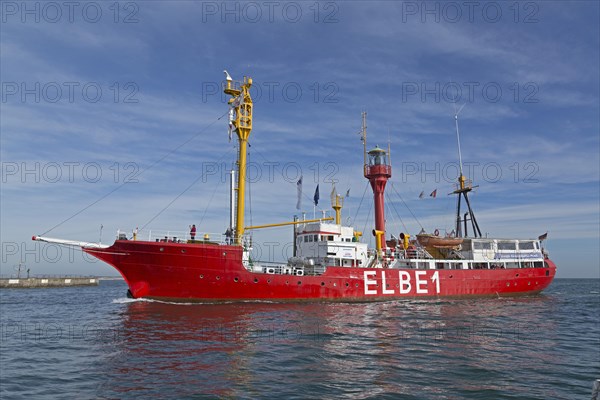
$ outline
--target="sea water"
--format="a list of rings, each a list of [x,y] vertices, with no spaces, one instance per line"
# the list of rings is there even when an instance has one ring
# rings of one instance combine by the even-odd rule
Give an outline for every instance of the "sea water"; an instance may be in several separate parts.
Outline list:
[[[589,399],[594,380],[600,377],[600,280],[556,280],[543,294],[526,297],[440,300],[405,300],[375,303],[311,303],[295,304],[271,302],[215,304],[180,304],[128,299],[123,281],[103,281],[96,287],[41,289],[1,289],[0,294],[0,395],[1,399],[108,398],[331,398],[476,399]]]

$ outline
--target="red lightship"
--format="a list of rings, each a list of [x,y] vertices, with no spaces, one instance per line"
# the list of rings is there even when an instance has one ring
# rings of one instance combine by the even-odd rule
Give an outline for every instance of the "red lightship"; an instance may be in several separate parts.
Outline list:
[[[362,233],[341,223],[342,195],[331,196],[336,218],[300,219],[287,223],[250,227],[244,225],[247,142],[252,129],[253,102],[249,92],[253,79],[245,77],[242,83],[234,82],[227,73],[224,92],[230,96],[230,129],[235,131],[239,142],[238,169],[231,172],[231,213],[228,234],[197,239],[188,233],[160,235],[150,234],[144,239],[137,233],[132,239],[121,233],[112,245],[73,241],[34,236],[33,240],[75,246],[116,268],[129,285],[129,295],[135,298],[206,302],[267,300],[276,301],[378,301],[412,297],[449,297],[525,295],[539,293],[551,284],[556,272],[556,266],[548,257],[542,246],[543,237],[536,239],[517,239],[483,238],[468,198],[473,186],[462,174],[462,159],[459,181],[454,194],[458,196],[456,226],[452,233],[447,235],[420,233],[414,239],[402,232],[397,239],[386,240],[384,190],[393,170],[389,161],[390,152],[377,147],[367,152],[366,141],[366,117],[363,113],[364,175],[370,182],[374,196],[376,249],[371,249],[361,241]],[[294,256],[285,263],[264,263],[251,259],[251,246],[247,230],[288,223],[294,230]],[[468,211],[461,217],[461,198],[465,200]],[[472,235],[467,231],[469,221],[472,227]]]

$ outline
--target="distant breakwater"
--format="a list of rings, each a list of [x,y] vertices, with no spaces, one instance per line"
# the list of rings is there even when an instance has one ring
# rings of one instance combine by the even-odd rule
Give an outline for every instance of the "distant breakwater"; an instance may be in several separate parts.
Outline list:
[[[0,279],[0,288],[35,288],[58,287],[81,286],[97,286],[99,282],[99,279],[94,277],[67,277],[53,278],[47,277],[49,278],[4,278]]]

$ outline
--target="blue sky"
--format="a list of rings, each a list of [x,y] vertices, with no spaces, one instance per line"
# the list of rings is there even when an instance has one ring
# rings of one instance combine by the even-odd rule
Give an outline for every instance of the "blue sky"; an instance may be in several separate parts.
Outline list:
[[[256,224],[287,221],[296,213],[296,179],[304,175],[303,209],[312,217],[312,196],[317,183],[322,196],[318,209],[327,209],[333,179],[339,192],[351,191],[343,212],[344,221],[369,232],[373,223],[370,190],[361,202],[367,182],[362,176],[362,148],[358,133],[363,109],[368,112],[368,146],[392,144],[393,188],[388,186],[387,231],[452,230],[456,199],[450,195],[456,174],[457,151],[453,115],[458,103],[463,160],[469,177],[479,186],[470,196],[482,230],[490,236],[528,238],[548,232],[547,248],[559,267],[558,277],[599,277],[600,196],[599,61],[599,5],[592,1],[478,2],[253,2],[133,1],[76,3],[2,2],[0,36],[2,97],[0,118],[2,170],[1,210],[2,274],[13,274],[13,266],[23,260],[35,274],[113,274],[112,268],[63,249],[32,242],[30,237],[55,227],[46,236],[97,242],[103,224],[103,242],[112,242],[117,230],[145,229],[183,231],[194,222],[201,232],[224,232],[228,222],[228,186],[223,178],[235,156],[234,143],[228,143],[225,99],[218,89],[226,68],[236,80],[248,75],[254,79],[255,115],[250,152],[254,175],[250,184],[251,208],[246,219]],[[290,227],[256,232],[257,251],[266,259],[284,259],[291,236]],[[63,224],[59,224],[112,191],[116,190]],[[437,189],[437,198],[418,198]]]

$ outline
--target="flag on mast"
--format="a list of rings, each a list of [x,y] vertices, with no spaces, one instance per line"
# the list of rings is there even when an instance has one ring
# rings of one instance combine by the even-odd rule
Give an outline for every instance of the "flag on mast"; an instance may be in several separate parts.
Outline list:
[[[316,206],[318,205],[319,197],[319,185],[317,185],[314,196],[313,201],[314,199],[314,205]]]
[[[548,232],[544,233],[544,234],[539,236],[538,239],[541,241],[546,240],[548,235]]]
[[[431,191],[430,197],[435,198],[436,198],[437,194],[437,189],[435,189],[432,193]]]
[[[301,176],[299,180],[297,182],[297,200],[296,209],[299,210],[301,209],[302,191],[302,181],[303,177]]]
[[[424,197],[424,191],[422,191],[419,195],[419,199],[423,199]]]
[[[348,198],[350,194],[350,189],[348,189],[346,193],[345,197]]]

